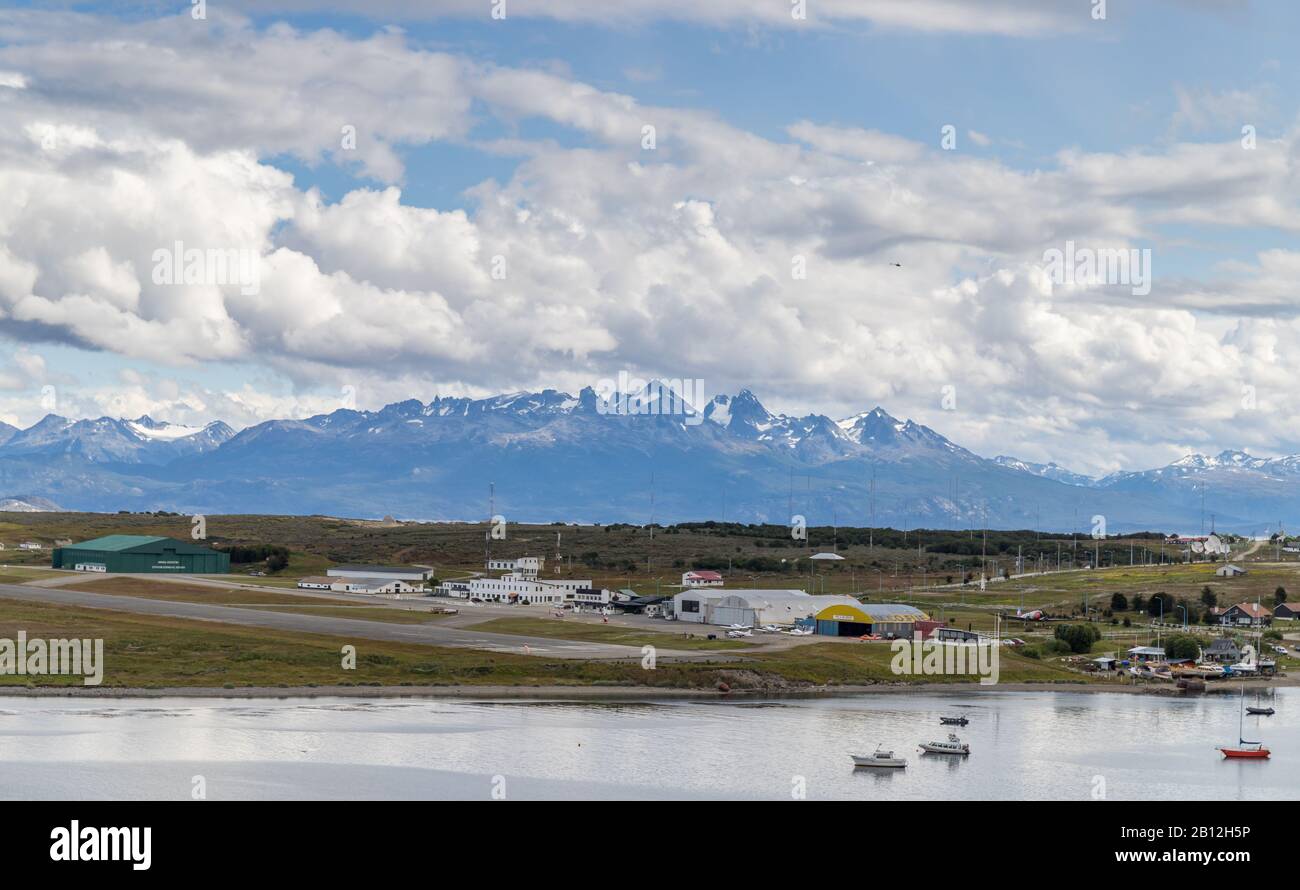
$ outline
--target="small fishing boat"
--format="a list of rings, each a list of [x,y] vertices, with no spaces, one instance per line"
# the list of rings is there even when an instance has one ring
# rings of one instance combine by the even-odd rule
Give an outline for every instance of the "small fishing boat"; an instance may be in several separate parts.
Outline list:
[[[1256,706],[1246,706],[1245,710],[1247,714],[1269,716],[1273,715],[1275,712],[1274,708],[1270,706],[1263,706],[1260,701],[1260,696],[1257,692]]]
[[[893,750],[882,750],[879,745],[873,755],[865,755],[849,754],[857,767],[882,768],[906,768],[907,762],[905,758],[895,757]]]
[[[935,741],[927,743],[922,743],[919,747],[922,752],[926,753],[965,756],[970,754],[969,744],[961,742],[957,735],[949,733],[947,741]]]
[[[1239,738],[1237,747],[1222,746],[1218,748],[1226,759],[1266,759],[1270,757],[1270,750],[1258,742],[1251,742],[1244,740],[1245,689],[1243,684],[1241,700],[1242,706],[1239,717]]]
[[[951,725],[966,726],[970,720],[964,716],[953,717],[949,716],[940,716],[940,723],[946,725]]]

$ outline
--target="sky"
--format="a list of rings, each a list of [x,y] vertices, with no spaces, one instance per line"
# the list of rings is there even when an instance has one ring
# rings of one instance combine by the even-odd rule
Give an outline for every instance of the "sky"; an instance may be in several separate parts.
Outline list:
[[[1300,5],[1282,0],[623,0],[427,0],[179,0],[9,4],[0,9],[0,420],[27,427],[47,413],[247,424],[410,399],[585,387],[620,375],[699,380],[708,395],[751,389],[772,411],[845,417],[877,406],[928,425],[976,453],[1055,462],[1087,474],[1160,466],[1188,453],[1240,449],[1262,457],[1300,452],[1300,330],[1296,294],[1300,67],[1292,52]],[[1102,252],[1130,264],[1087,271],[1055,261]]]

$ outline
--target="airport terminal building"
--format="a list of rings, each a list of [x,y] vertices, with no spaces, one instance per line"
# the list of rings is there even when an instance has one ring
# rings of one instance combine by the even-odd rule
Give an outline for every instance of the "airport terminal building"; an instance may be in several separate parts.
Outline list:
[[[106,573],[207,574],[229,573],[230,561],[229,554],[177,539],[167,537],[132,535],[110,535],[54,549],[51,567],[71,570]]]

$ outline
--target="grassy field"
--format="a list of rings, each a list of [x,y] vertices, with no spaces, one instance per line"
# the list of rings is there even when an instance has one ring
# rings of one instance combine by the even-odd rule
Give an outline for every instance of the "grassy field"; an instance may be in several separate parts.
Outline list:
[[[690,568],[719,568],[730,588],[798,588],[813,593],[855,594],[867,600],[911,603],[951,625],[989,633],[1015,608],[1041,609],[1070,621],[1097,620],[1104,636],[1098,651],[1118,651],[1155,641],[1149,616],[1129,610],[1106,614],[1116,592],[1130,600],[1160,592],[1203,612],[1202,593],[1207,586],[1221,606],[1256,600],[1272,606],[1277,587],[1300,594],[1300,563],[1272,548],[1241,543],[1231,560],[1249,569],[1243,578],[1216,578],[1215,563],[1144,565],[1162,557],[1158,536],[1096,542],[1022,532],[937,531],[846,528],[810,530],[810,540],[794,542],[783,527],[704,523],[665,527],[508,525],[506,539],[492,542],[494,557],[541,555],[548,558],[543,578],[589,578],[596,586],[671,594],[677,592],[681,573]],[[239,580],[260,589],[239,590],[115,578],[89,579],[83,589],[159,599],[247,606],[402,623],[440,620],[430,612],[383,609],[361,603],[331,603],[290,594],[297,578],[346,562],[432,565],[439,579],[482,573],[486,524],[375,522],[330,517],[207,516],[208,544],[283,545],[291,551],[288,568],[266,576],[248,576],[265,564],[236,565]],[[21,583],[48,576],[49,549],[58,538],[78,540],[113,533],[189,536],[190,517],[164,514],[58,514],[0,514],[0,540],[12,565],[0,568],[0,583]],[[810,644],[787,651],[761,652],[742,663],[764,676],[832,679],[852,675],[860,681],[893,679],[879,672],[877,650],[834,644]],[[477,625],[485,629],[588,641],[676,646],[672,633],[514,617]],[[1100,548],[1103,567],[994,581],[979,590],[978,577],[996,578],[1013,571],[1021,555],[1026,568],[1080,565]],[[1049,641],[1056,625],[1002,621],[1001,632],[1040,647]],[[1049,677],[1065,670],[1055,657],[1020,659],[1024,671]],[[844,561],[813,564],[808,556],[832,548]],[[746,648],[746,640],[693,643],[720,650]],[[35,552],[12,549],[19,540],[40,540],[48,549]],[[603,682],[609,664],[575,682]],[[576,677],[574,665],[555,668],[563,677]],[[456,660],[473,658],[456,649]]]
[[[499,633],[540,636],[559,639],[640,646],[651,645],[668,649],[691,650],[719,650],[747,648],[750,641],[721,639],[710,641],[701,636],[686,637],[682,634],[659,632],[644,629],[582,623],[577,621],[524,617],[509,617],[489,620],[472,626],[476,630]],[[720,637],[725,634],[721,628],[708,628]]]
[[[335,601],[314,597],[257,590],[225,589],[213,586],[187,585],[172,582],[150,581],[137,578],[104,578],[74,585],[67,585],[65,589],[177,602],[212,604],[274,611],[406,624],[422,624],[436,621],[447,616],[432,612],[427,601],[408,610],[375,606],[361,602]]]
[[[2,565],[0,569],[0,583],[19,584],[41,579],[58,576],[60,572],[47,568],[30,566]]]
[[[721,523],[699,523],[653,528],[633,526],[522,525],[510,523],[504,539],[491,542],[494,556],[540,555],[547,557],[547,573],[569,578],[589,578],[604,587],[631,587],[640,592],[673,592],[683,570],[714,567],[726,573],[730,587],[797,588],[812,592],[869,594],[874,598],[896,598],[904,591],[977,579],[982,570],[990,577],[1013,571],[1020,556],[1027,571],[1037,567],[1078,566],[1096,552],[1085,539],[1025,532],[943,531],[813,527],[804,541],[795,541],[783,525],[751,526]],[[208,544],[280,544],[290,549],[290,565],[275,575],[250,581],[271,586],[305,575],[323,573],[331,564],[364,562],[432,565],[441,579],[482,570],[486,523],[381,522],[313,516],[212,515],[207,517]],[[0,536],[8,560],[21,565],[48,566],[53,542],[62,539],[80,540],[112,533],[163,535],[189,539],[190,517],[176,514],[0,513]],[[1157,538],[1111,539],[1102,544],[1102,562],[1117,565],[1160,557]],[[821,550],[834,550],[846,560],[811,569],[808,557]],[[45,551],[16,551],[17,542],[34,539],[46,545]],[[237,574],[266,569],[264,564],[233,565]]]
[[[86,610],[0,598],[0,637],[14,639],[22,629],[30,638],[99,638],[105,641],[104,686],[132,688],[359,685],[637,686],[650,688],[714,689],[724,681],[734,688],[797,688],[809,684],[860,684],[898,681],[889,668],[888,646],[821,643],[726,663],[670,663],[661,659],[654,670],[643,670],[637,662],[550,660],[538,657],[294,633],[92,609]],[[1052,666],[1010,656],[1004,658],[1002,676],[1005,681],[1073,681],[1077,676]],[[0,675],[0,686],[81,686],[80,677]],[[356,645],[357,669],[342,669],[342,646]]]

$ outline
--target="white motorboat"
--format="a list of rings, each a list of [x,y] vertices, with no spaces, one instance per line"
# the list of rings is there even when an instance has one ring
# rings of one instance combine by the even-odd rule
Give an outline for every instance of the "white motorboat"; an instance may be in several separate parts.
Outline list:
[[[856,767],[893,768],[906,768],[907,762],[905,758],[895,757],[892,750],[883,750],[878,746],[874,754],[869,756],[865,755],[850,754]]]
[[[935,741],[927,743],[923,743],[919,746],[921,751],[928,753],[966,756],[970,754],[969,744],[961,742],[958,736],[950,733],[946,741]]]

